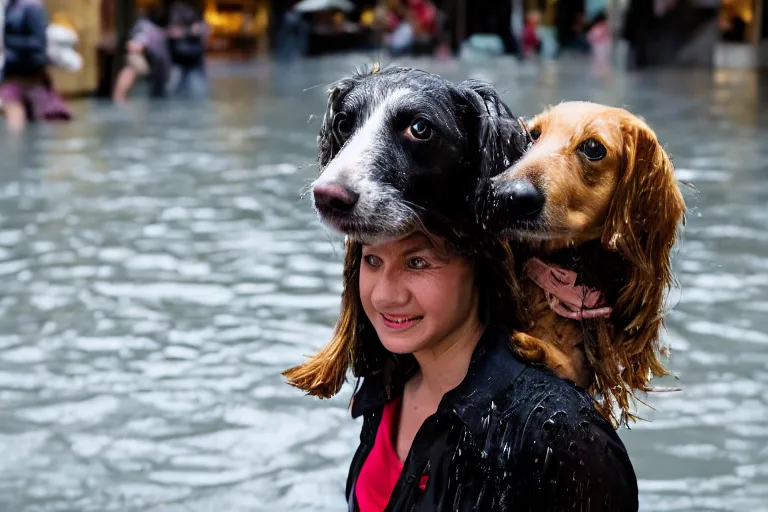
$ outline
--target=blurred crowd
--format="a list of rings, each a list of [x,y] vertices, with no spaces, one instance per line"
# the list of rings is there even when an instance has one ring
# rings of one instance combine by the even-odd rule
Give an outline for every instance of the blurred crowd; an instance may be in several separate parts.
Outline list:
[[[27,122],[46,121],[68,121],[73,117],[60,94],[56,91],[51,72],[52,67],[77,73],[82,67],[82,57],[76,52],[77,35],[66,22],[49,18],[49,14],[42,0],[0,0],[0,26],[2,33],[0,40],[0,103],[11,131],[21,131]],[[123,103],[134,85],[140,80],[147,82],[150,96],[161,98],[170,96],[200,98],[206,95],[205,50],[209,31],[200,13],[184,2],[173,2],[167,10],[161,6],[154,6],[141,13],[131,31],[125,49],[125,64],[119,73],[113,92],[114,102]]]
[[[751,0],[725,0],[710,12],[679,0],[624,0],[624,14],[607,16],[608,0],[537,0],[523,1],[476,0],[461,2],[446,0],[382,0],[378,1],[324,0],[283,0],[270,3],[269,45],[279,59],[337,51],[385,49],[392,55],[425,55],[443,58],[456,55],[468,60],[505,54],[525,60],[553,59],[569,54],[588,55],[600,68],[608,67],[616,37],[627,41],[627,65],[635,69],[676,60],[679,47],[689,39],[696,39],[710,21],[722,41],[744,41],[752,33],[756,15]],[[199,11],[183,1],[155,2],[140,14],[122,47],[117,47],[114,27],[102,27],[98,69],[106,77],[100,84],[98,93],[122,104],[139,83],[154,98],[180,97],[197,98],[207,96],[206,47],[215,48],[216,36]],[[50,18],[43,0],[0,0],[0,105],[12,130],[18,131],[29,121],[69,120],[73,116],[56,88],[53,69],[76,73],[84,66],[78,51],[78,36],[67,19]],[[103,1],[102,6],[116,3]]]
[[[127,53],[124,66],[118,76],[112,98],[117,102],[124,102],[129,92],[139,78],[146,78],[149,83],[149,93],[151,97],[165,97],[169,94],[182,97],[204,97],[207,92],[207,83],[205,70],[205,50],[209,29],[198,12],[187,4],[180,2],[174,2],[166,13],[162,5],[155,5],[140,15],[132,30],[126,46]]]
[[[542,9],[529,9],[515,24],[511,3],[476,0],[462,12],[457,12],[457,3],[437,0],[386,0],[363,10],[344,5],[344,0],[314,1],[316,8],[309,10],[304,9],[307,0],[294,3],[281,15],[276,47],[278,56],[293,54],[309,55],[331,51],[373,48],[385,48],[393,55],[430,55],[441,57],[451,54],[514,54],[523,59],[554,58],[563,53],[573,51],[603,58],[612,44],[612,35],[606,12],[607,2],[590,2],[605,7],[585,13],[584,2],[540,2]]]

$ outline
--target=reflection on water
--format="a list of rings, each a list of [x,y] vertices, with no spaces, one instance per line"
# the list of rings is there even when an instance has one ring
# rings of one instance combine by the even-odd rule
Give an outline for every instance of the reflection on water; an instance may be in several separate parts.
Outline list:
[[[306,398],[286,385],[278,373],[327,341],[339,305],[341,261],[340,242],[321,228],[302,193],[314,175],[316,136],[324,107],[324,87],[302,90],[337,79],[366,61],[360,57],[300,63],[289,68],[219,65],[214,68],[214,99],[203,105],[134,101],[128,110],[94,102],[75,104],[78,121],[70,125],[36,127],[21,137],[0,139],[0,273],[4,289],[0,304],[0,509],[19,511],[166,511],[341,510],[347,468],[360,430],[345,411],[350,389],[329,402]],[[697,187],[686,191],[690,218],[675,261],[682,288],[673,294],[669,330],[674,353],[670,365],[679,378],[660,381],[660,385],[682,385],[685,391],[648,397],[655,410],[642,410],[648,421],[621,432],[638,473],[643,510],[758,510],[768,502],[768,238],[766,118],[758,106],[766,91],[753,75],[670,72],[592,77],[586,65],[551,66],[542,70],[505,61],[471,66],[420,61],[415,64],[459,80],[470,76],[494,81],[517,114],[528,116],[561,99],[582,99],[627,106],[648,119],[674,158],[680,178]]]

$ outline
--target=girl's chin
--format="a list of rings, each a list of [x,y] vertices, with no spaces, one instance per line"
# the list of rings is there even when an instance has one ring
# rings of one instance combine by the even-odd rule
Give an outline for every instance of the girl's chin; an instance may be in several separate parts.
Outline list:
[[[403,333],[401,334],[389,332],[378,332],[378,333],[382,345],[390,352],[397,354],[409,354],[420,350],[423,346],[424,337],[416,334],[417,333]]]

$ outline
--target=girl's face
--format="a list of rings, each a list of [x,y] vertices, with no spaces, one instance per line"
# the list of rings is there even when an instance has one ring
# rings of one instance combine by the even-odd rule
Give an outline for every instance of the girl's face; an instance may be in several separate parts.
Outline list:
[[[396,240],[390,240],[370,245],[363,245],[359,284],[361,300],[365,312],[384,347],[393,353],[403,354],[438,348],[444,344],[450,345],[465,333],[471,332],[480,325],[478,313],[478,295],[475,288],[473,271],[469,263],[460,257],[450,255],[443,249],[435,246],[424,234],[418,233]]]

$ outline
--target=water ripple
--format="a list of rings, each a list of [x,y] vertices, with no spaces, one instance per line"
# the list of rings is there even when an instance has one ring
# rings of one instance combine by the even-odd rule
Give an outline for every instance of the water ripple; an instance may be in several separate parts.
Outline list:
[[[342,244],[319,225],[304,193],[316,174],[316,137],[325,101],[324,88],[301,90],[351,72],[364,58],[321,59],[283,70],[269,65],[214,65],[214,98],[206,104],[132,102],[126,110],[91,101],[74,102],[77,123],[36,127],[21,138],[0,137],[0,274],[5,289],[0,301],[0,509],[18,511],[171,511],[342,510],[346,472],[358,439],[360,422],[351,420],[347,410],[351,385],[331,401],[312,400],[286,385],[279,373],[328,341],[339,304]],[[644,421],[622,434],[638,474],[643,510],[760,510],[768,493],[768,277],[766,118],[759,107],[759,82],[733,74],[666,71],[593,77],[580,64],[551,66],[438,63],[419,59],[415,63],[458,81],[473,75],[493,80],[518,115],[529,116],[560,99],[585,99],[626,106],[647,118],[675,159],[679,179],[696,187],[685,191],[690,217],[674,263],[682,287],[670,297],[669,340],[674,350],[669,365],[674,374],[657,384],[682,387],[682,392],[650,393]]]

